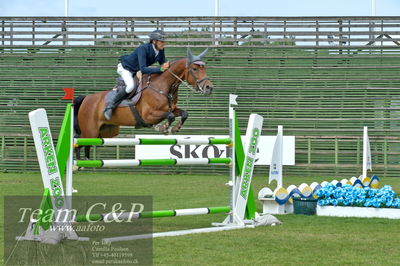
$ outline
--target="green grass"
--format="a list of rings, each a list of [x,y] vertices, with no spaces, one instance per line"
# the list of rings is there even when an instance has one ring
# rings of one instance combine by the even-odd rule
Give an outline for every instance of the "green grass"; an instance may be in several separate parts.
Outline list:
[[[196,235],[156,239],[153,242],[154,265],[226,265],[230,264],[257,265],[285,265],[300,264],[321,265],[358,264],[397,265],[400,260],[400,220],[343,218],[294,215],[281,215],[277,217],[283,222],[283,226],[266,227]],[[195,175],[139,175],[123,173],[78,173],[75,177],[74,187],[79,190],[78,195],[153,195],[154,209],[191,208],[198,207],[223,206],[228,203],[228,190],[224,184],[227,180],[227,176]],[[39,173],[14,174],[0,174],[1,196],[11,195],[40,195],[42,191],[41,178]],[[218,222],[224,219],[223,213],[210,216],[176,217],[156,219],[153,221],[154,231],[168,231],[211,226],[210,222]],[[284,177],[284,185],[307,183],[326,180],[321,177]],[[382,178],[381,184],[390,184],[396,192],[400,192],[400,178]],[[256,176],[254,180],[254,191],[258,192],[267,182],[267,176]],[[1,197],[0,229],[3,233],[3,213],[4,198]],[[257,207],[261,212],[261,204],[257,202]],[[0,254],[3,258],[3,247]],[[0,237],[3,241],[3,234]]]

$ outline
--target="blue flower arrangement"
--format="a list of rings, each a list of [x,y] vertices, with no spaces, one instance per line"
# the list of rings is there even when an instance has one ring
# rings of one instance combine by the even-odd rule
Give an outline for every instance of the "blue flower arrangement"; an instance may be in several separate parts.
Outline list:
[[[385,185],[382,189],[377,189],[368,187],[360,188],[349,185],[343,185],[342,187],[338,187],[330,183],[315,192],[315,195],[318,196],[318,204],[321,206],[349,206],[364,207],[387,208],[400,208],[400,198],[396,197],[396,193],[393,191],[391,186]]]

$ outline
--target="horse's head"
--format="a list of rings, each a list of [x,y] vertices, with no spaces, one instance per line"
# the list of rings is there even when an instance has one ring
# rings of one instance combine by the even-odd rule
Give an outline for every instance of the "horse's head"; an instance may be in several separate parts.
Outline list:
[[[202,60],[206,53],[207,53],[208,49],[204,50],[200,55],[194,56],[188,47],[187,56],[187,65],[186,65],[188,73],[187,78],[187,82],[193,86],[193,90],[202,94],[207,95],[211,94],[213,89],[213,85],[206,73],[205,64]]]

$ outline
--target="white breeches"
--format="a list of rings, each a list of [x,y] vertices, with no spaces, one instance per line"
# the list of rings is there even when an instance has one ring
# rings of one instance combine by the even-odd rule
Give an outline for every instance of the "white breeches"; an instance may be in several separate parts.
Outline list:
[[[117,73],[121,76],[124,81],[126,85],[126,87],[125,92],[128,93],[132,92],[132,91],[136,84],[135,85],[135,80],[130,71],[124,68],[123,67],[121,63],[119,63],[117,67]]]

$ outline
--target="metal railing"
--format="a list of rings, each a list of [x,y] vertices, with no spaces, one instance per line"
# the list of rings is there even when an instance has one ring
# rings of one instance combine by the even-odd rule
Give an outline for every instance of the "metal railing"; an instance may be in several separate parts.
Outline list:
[[[296,44],[298,46],[369,46],[373,45],[398,46],[400,42],[400,17],[260,17],[121,17],[72,17],[68,18],[64,17],[0,17],[0,41],[3,46],[36,45],[81,45],[85,46],[110,45],[129,46],[136,43],[146,41],[149,33],[156,29],[164,29],[169,35],[170,40],[177,46],[190,44],[222,47],[231,46],[288,46]]]

